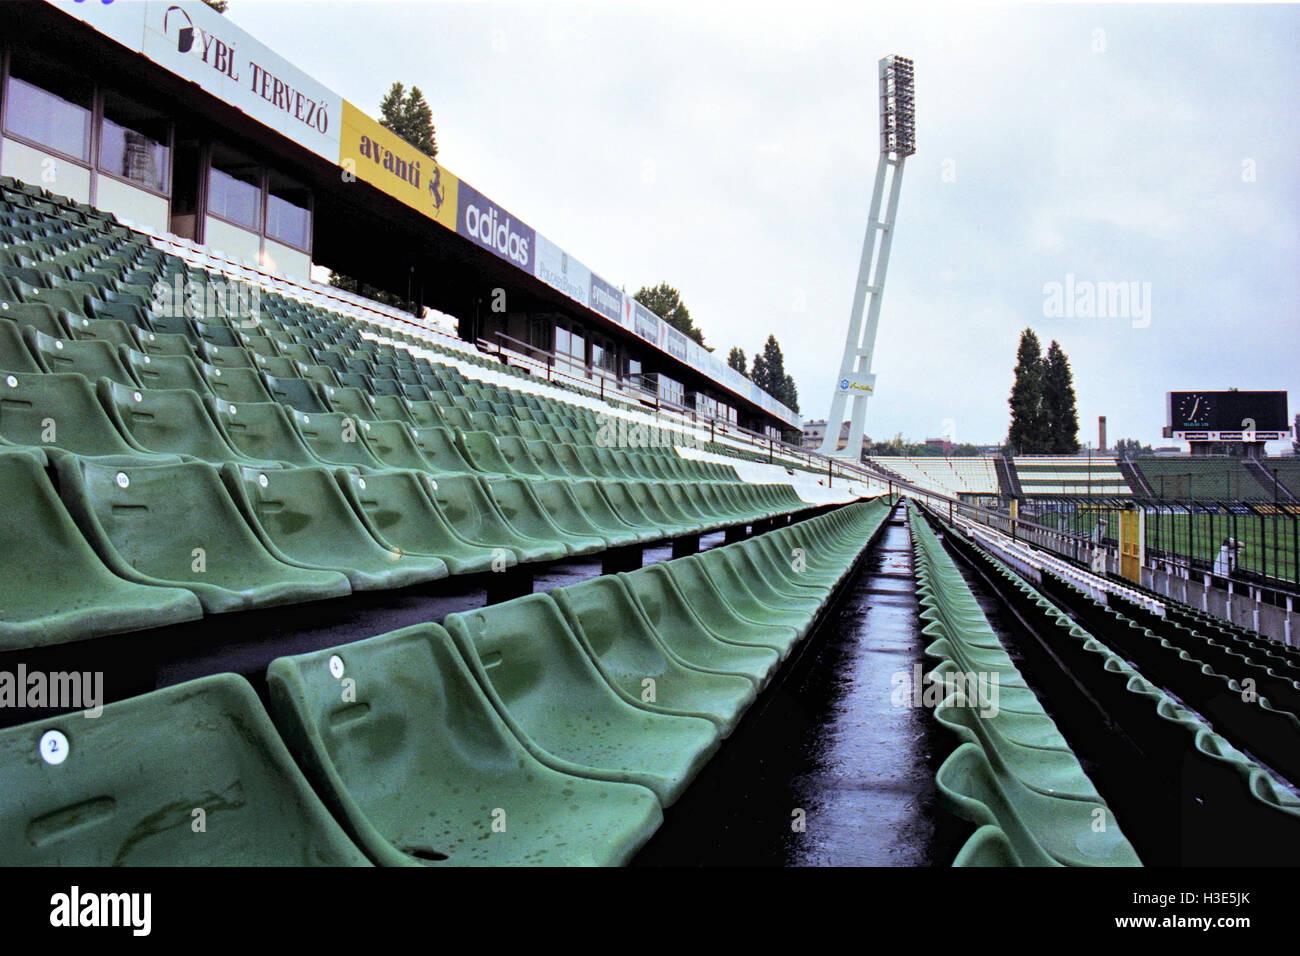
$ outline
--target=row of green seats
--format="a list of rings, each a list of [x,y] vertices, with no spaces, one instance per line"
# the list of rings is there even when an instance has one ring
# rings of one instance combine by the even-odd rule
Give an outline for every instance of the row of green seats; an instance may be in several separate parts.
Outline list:
[[[612,865],[627,863],[660,826],[663,816],[769,681],[801,630],[790,625],[787,605],[758,607],[732,596],[694,556],[451,617],[334,648],[278,659],[268,669],[269,713],[243,677],[221,673],[107,705],[94,721],[73,713],[0,731],[0,769],[7,783],[0,804],[0,861],[12,865]],[[890,509],[877,501],[853,505],[721,550],[790,589],[806,591],[805,613],[845,576]],[[801,572],[786,562],[794,547],[810,558]],[[645,697],[645,678],[656,681],[654,700]]]
[[[520,440],[438,427],[417,427],[393,420],[368,422],[337,411],[311,415],[271,402],[237,403],[184,388],[148,389],[126,386],[103,377],[93,391],[81,373],[5,373],[0,384],[0,442],[61,449],[84,457],[168,461],[191,458],[216,463],[230,462],[267,468],[324,465],[374,472],[411,467],[433,473],[477,474],[492,478],[625,480],[680,485],[665,494],[694,497],[696,485],[719,484],[710,491],[742,502],[747,496],[757,506],[786,504],[792,509],[803,505],[789,486],[754,486],[718,480],[721,470],[689,469],[668,457],[566,444],[529,443],[532,452]],[[411,416],[433,421],[433,410],[412,403],[404,406]]]
[[[934,713],[939,723],[951,731],[960,744],[939,769],[936,780],[940,799],[953,814],[982,828],[959,853],[955,865],[1090,866],[1141,865],[1110,810],[1003,647],[955,565],[917,509],[909,503],[909,518],[916,561],[917,589],[924,635],[933,640],[924,652],[941,663],[926,676],[943,688],[944,696]]]
[[[1072,612],[1097,637],[1152,680],[1213,721],[1216,731],[1236,746],[1253,753],[1294,784],[1300,784],[1300,686],[1284,663],[1280,673],[1262,651],[1226,645],[1183,625],[1159,618],[1146,627],[1101,601],[1070,586],[1067,582],[1044,572],[1044,586],[1057,585],[1053,593],[1067,601]]]
[[[146,458],[120,442],[90,446],[100,457],[80,457],[52,448],[26,447],[0,451],[6,497],[24,507],[8,509],[3,530],[4,601],[0,603],[0,648],[30,647],[173,623],[211,614],[338,597],[356,591],[402,587],[464,573],[502,570],[515,564],[556,560],[728,526],[792,510],[779,486],[679,485],[609,481],[529,481],[392,469],[363,473],[361,469],[230,460],[220,465],[162,455]],[[175,423],[192,435],[203,420],[199,408]],[[46,471],[47,452],[58,480],[57,492]],[[218,446],[224,435],[211,431],[206,441]],[[46,574],[50,586],[30,587]],[[11,414],[0,404],[0,423]]]
[[[1028,619],[1040,621],[1056,657],[1140,751],[1154,778],[1163,782],[1173,800],[1171,819],[1158,821],[1172,833],[1165,843],[1174,847],[1181,865],[1261,864],[1291,865],[1300,853],[1300,799],[1279,784],[1251,758],[1237,750],[1180,701],[1153,684],[1125,660],[997,558],[931,512],[931,521],[942,524],[949,541],[1000,583],[1013,608]],[[1151,792],[1144,797],[1153,801],[1164,795]]]

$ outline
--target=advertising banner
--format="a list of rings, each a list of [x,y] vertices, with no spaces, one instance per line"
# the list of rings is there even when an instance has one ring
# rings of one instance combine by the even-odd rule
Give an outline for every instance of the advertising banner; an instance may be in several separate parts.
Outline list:
[[[420,212],[449,229],[455,229],[458,197],[458,179],[433,160],[378,123],[348,101],[343,101],[341,111],[340,142],[337,160],[343,169]]]
[[[532,275],[535,240],[535,231],[462,180],[459,184],[459,213],[457,221],[457,233]]]
[[[859,372],[842,376],[838,381],[838,392],[852,394],[862,394],[869,395],[873,393],[876,380],[875,374]]]
[[[623,293],[616,287],[608,283],[594,273],[590,273],[590,292],[589,307],[612,321],[618,322],[626,328],[631,328],[630,319],[625,319],[625,307]]]
[[[660,346],[660,327],[664,324],[658,315],[630,297],[626,297],[626,301],[632,310],[633,328],[635,334],[657,346]]]
[[[546,284],[585,306],[589,306],[592,281],[592,275],[588,269],[538,232],[535,238],[535,277]]]
[[[675,328],[661,320],[661,344],[665,351],[670,355],[682,361],[687,361],[687,337]]]
[[[333,163],[338,155],[342,98],[302,72],[207,5],[196,0],[173,2],[91,3],[61,2],[55,6],[228,104]]]

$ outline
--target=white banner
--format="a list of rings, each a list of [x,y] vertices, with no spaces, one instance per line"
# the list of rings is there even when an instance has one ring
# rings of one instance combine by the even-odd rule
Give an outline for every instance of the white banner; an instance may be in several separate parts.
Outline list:
[[[590,306],[591,271],[538,232],[535,243],[534,275],[541,281],[585,306]]]
[[[338,163],[342,106],[340,97],[292,65],[204,3],[192,0],[103,3],[50,0],[56,7],[186,80],[332,163]]]

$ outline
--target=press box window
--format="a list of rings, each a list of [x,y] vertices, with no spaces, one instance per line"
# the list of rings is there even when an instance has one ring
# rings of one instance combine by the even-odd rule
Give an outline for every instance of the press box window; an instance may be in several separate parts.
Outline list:
[[[305,251],[309,250],[311,233],[310,197],[308,191],[275,173],[271,173],[269,179],[266,230],[267,237]]]
[[[256,231],[260,231],[261,168],[256,165],[221,147],[214,147],[209,178],[208,201],[208,212],[234,224]]]
[[[101,170],[158,193],[167,193],[171,150],[168,145],[170,136],[169,125],[161,113],[134,103],[109,92],[106,96],[100,147],[99,164]]]
[[[89,161],[91,118],[91,84],[70,74],[62,67],[22,51],[14,51],[5,106],[5,126],[9,132],[83,162]]]

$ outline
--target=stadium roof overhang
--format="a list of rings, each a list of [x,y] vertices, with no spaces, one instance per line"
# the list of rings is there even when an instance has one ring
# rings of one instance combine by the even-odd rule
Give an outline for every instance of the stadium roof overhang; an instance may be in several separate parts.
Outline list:
[[[577,301],[455,231],[434,223],[426,214],[360,178],[342,176],[340,166],[148,58],[104,36],[101,32],[47,2],[4,3],[7,39],[12,43],[47,49],[65,61],[94,65],[86,70],[124,94],[144,97],[174,110],[174,118],[254,157],[307,187],[313,193],[313,262],[404,297],[408,294],[428,306],[461,319],[474,316],[477,303],[489,298],[495,288],[506,289],[509,312],[563,312],[639,351],[650,361],[646,368],[664,372],[691,390],[708,389],[750,416],[780,425],[782,416],[633,333],[628,327]],[[799,427],[797,415],[786,426]]]

